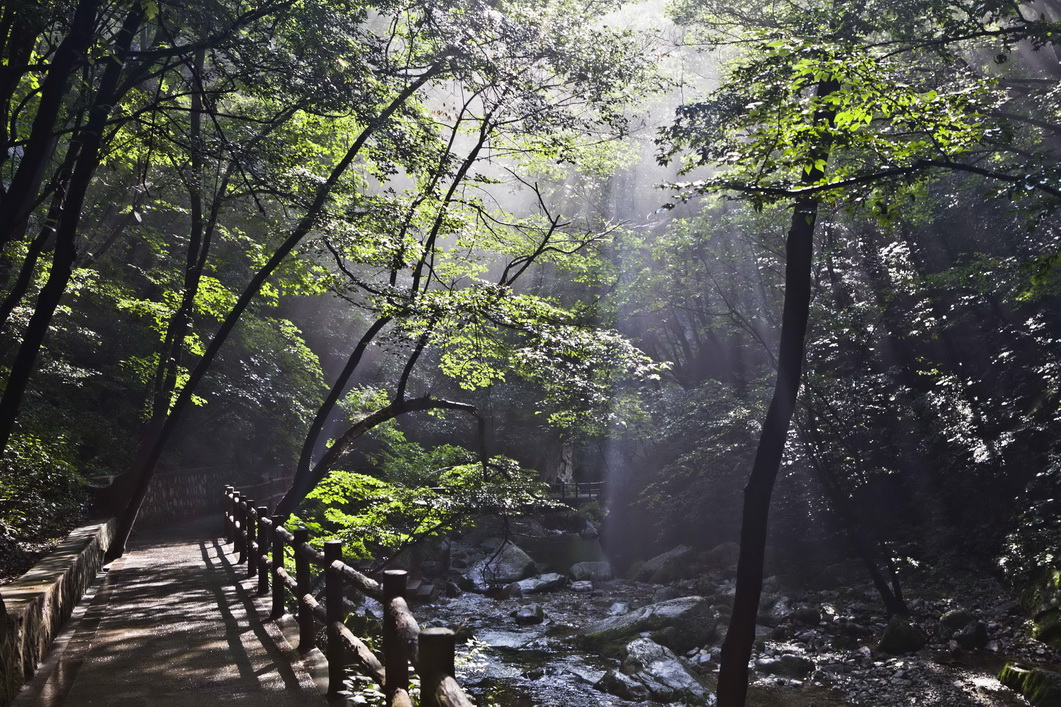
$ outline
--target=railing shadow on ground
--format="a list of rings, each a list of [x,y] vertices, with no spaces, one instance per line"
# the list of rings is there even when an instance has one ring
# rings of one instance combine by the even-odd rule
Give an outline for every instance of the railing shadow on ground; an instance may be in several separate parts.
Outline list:
[[[236,566],[247,564],[246,577],[258,579],[257,593],[272,596],[272,620],[285,615],[287,590],[296,598],[300,651],[306,653],[316,646],[317,620],[326,626],[329,699],[343,695],[344,667],[350,659],[383,690],[389,707],[412,707],[409,667],[412,663],[420,677],[422,707],[474,707],[454,676],[455,634],[447,628],[420,628],[406,602],[407,573],[401,570],[384,571],[382,585],[342,562],[342,544],[336,540],[326,542],[322,553],[310,546],[308,529],[301,528],[291,532],[282,526],[280,517],[269,517],[267,506],[258,506],[228,485],[225,490],[225,538],[238,556]],[[348,586],[382,603],[384,610],[382,660],[342,622],[343,586]],[[324,570],[325,595],[323,607],[311,593],[313,567]],[[287,546],[293,549],[296,576],[292,577],[285,567],[284,557]]]

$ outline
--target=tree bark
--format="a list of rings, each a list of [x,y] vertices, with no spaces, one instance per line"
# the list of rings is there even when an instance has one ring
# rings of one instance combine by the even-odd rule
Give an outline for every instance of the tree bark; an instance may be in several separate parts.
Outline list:
[[[10,438],[26,387],[34,369],[52,318],[66,289],[76,258],[76,239],[86,193],[98,163],[105,124],[117,99],[117,87],[132,40],[143,19],[143,7],[139,5],[127,15],[115,43],[114,52],[105,71],[85,128],[77,138],[82,144],[77,162],[71,177],[61,217],[56,229],[56,242],[49,276],[36,301],[34,310],[15,357],[0,403],[0,453],[5,449]]]
[[[437,409],[452,409],[477,414],[473,405],[424,396],[410,399],[396,399],[384,407],[358,421],[336,440],[319,462],[313,467],[311,472],[294,480],[290,489],[278,503],[273,515],[286,519],[302,501],[336,464],[342,455],[354,441],[378,425],[407,413]]]
[[[762,584],[769,510],[772,492],[782,457],[801,379],[811,290],[813,235],[818,209],[817,199],[802,199],[795,206],[786,246],[785,294],[775,389],[763,426],[751,474],[745,489],[735,598],[730,623],[723,647],[718,686],[718,707],[744,707],[748,681],[747,663],[751,656]]]
[[[21,238],[37,199],[37,192],[55,145],[54,131],[70,78],[84,59],[95,36],[96,22],[100,4],[99,0],[81,0],[74,11],[70,31],[60,44],[42,84],[38,107],[23,154],[7,191],[0,200],[0,245]],[[119,45],[123,40],[120,36],[116,41]]]
[[[814,195],[796,199],[786,243],[785,291],[774,393],[765,419],[748,483],[745,487],[734,605],[722,652],[717,694],[719,707],[743,707],[746,701],[748,682],[748,663],[752,652],[756,622],[761,594],[770,504],[801,382],[812,285],[813,237],[820,203]],[[822,137],[822,143],[809,155],[812,166],[828,159],[830,148],[828,137]],[[831,125],[835,116],[835,109],[819,107],[814,117],[816,124]],[[836,81],[819,81],[815,92],[819,100],[840,88]],[[824,171],[813,166],[803,177],[804,185],[815,184],[824,178]]]
[[[116,535],[107,556],[112,559],[122,556],[141,506],[146,496],[156,467],[164,449],[191,400],[194,392],[208,371],[221,348],[250,304],[273,273],[309,232],[313,229],[331,194],[370,136],[382,125],[419,89],[442,71],[442,64],[435,64],[403,89],[380,114],[357,138],[340,161],[333,167],[327,180],[318,188],[313,201],[300,221],[248,284],[208,345],[202,357],[191,372],[188,380],[180,390],[151,448],[130,471],[133,487],[132,495],[120,517]]]

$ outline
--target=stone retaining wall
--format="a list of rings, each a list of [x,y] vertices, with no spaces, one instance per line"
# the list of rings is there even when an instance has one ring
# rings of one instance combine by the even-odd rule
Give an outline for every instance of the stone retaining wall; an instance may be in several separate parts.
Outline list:
[[[8,705],[21,687],[33,674],[58,632],[102,566],[104,555],[113,538],[117,524],[115,518],[86,525],[75,530],[58,546],[18,580],[0,588],[0,705]]]
[[[258,502],[271,508],[289,486],[289,478],[263,481],[261,475],[236,474],[223,467],[205,467],[175,469],[161,468],[154,476],[148,493],[138,515],[137,525],[141,528],[166,526],[174,522],[221,514],[223,506],[224,488],[226,484],[235,484],[236,488]]]

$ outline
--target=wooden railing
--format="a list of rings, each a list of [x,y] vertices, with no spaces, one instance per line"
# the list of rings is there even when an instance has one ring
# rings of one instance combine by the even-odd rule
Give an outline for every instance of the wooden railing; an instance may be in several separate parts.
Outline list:
[[[318,620],[327,627],[328,698],[338,697],[343,689],[344,666],[352,661],[383,689],[389,707],[412,707],[409,691],[409,665],[413,664],[421,678],[421,706],[426,707],[472,707],[472,703],[454,678],[455,637],[452,630],[443,628],[420,629],[405,600],[407,573],[401,570],[384,571],[382,585],[342,562],[342,543],[327,540],[321,553],[310,546],[308,530],[303,527],[291,532],[284,528],[279,516],[270,517],[267,506],[255,506],[255,502],[228,486],[225,490],[225,538],[239,555],[236,566],[247,564],[247,578],[257,577],[257,593],[272,596],[272,619],[280,618],[286,611],[286,589],[296,598],[300,651],[306,652],[314,648]],[[382,662],[343,622],[343,589],[347,585],[382,603],[384,608]],[[323,607],[311,593],[313,566],[323,570],[325,581],[325,599]],[[285,569],[284,557],[287,546],[293,548],[295,577]]]
[[[564,502],[571,501],[595,500],[601,497],[603,490],[603,482],[599,481],[585,482],[569,482],[560,481],[552,483],[551,487],[554,493]]]

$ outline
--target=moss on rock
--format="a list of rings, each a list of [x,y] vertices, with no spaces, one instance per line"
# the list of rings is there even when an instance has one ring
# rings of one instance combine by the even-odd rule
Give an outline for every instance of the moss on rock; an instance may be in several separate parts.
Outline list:
[[[1006,664],[998,675],[1000,682],[1025,697],[1035,707],[1061,707],[1061,674],[1037,668],[1026,668],[1013,664]]]

